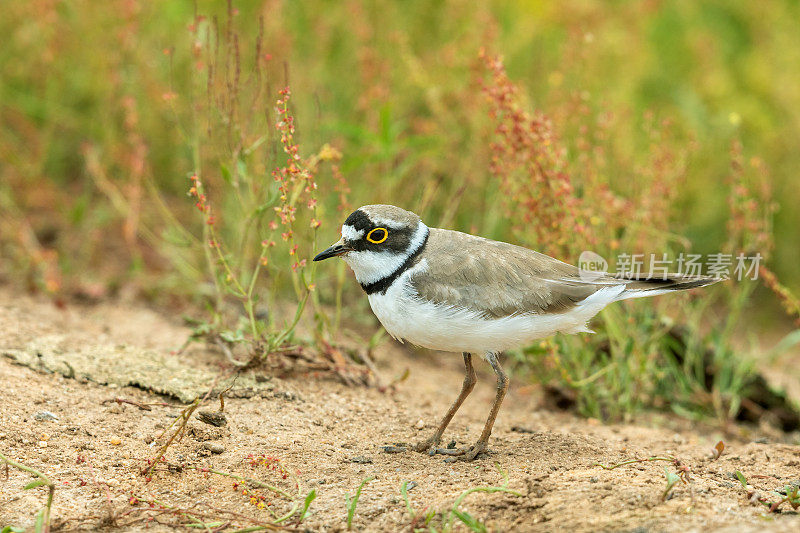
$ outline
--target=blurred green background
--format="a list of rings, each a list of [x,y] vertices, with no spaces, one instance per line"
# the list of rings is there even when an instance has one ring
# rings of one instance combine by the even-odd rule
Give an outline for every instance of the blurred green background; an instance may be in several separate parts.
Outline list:
[[[250,84],[258,54],[265,81],[241,116],[269,114],[279,88],[291,84],[301,148],[307,156],[328,142],[342,152],[341,170],[350,185],[349,205],[384,202],[419,210],[430,222],[509,239],[496,185],[488,174],[491,124],[479,85],[479,49],[503,55],[511,79],[519,84],[530,106],[551,116],[568,149],[567,160],[580,166],[579,147],[571,144],[580,132],[571,114],[582,113],[591,122],[607,116],[609,159],[604,171],[611,186],[623,192],[634,187],[653,154],[645,123],[669,120],[669,134],[658,141],[687,159],[670,215],[675,232],[689,237],[698,253],[716,252],[724,240],[727,217],[725,179],[730,173],[730,142],[741,139],[745,161],[762,161],[779,208],[774,216],[776,246],[769,265],[792,289],[800,288],[796,258],[800,232],[797,141],[800,130],[800,2],[786,0],[760,3],[715,1],[565,2],[434,2],[422,1],[234,2],[229,17],[224,2],[47,1],[3,2],[0,23],[0,195],[4,229],[0,229],[5,274],[33,269],[29,282],[35,285],[44,268],[58,268],[64,287],[90,279],[117,286],[149,271],[168,278],[171,267],[153,243],[136,253],[129,247],[141,225],[163,226],[149,182],[178,218],[187,214],[186,176],[193,171],[192,136],[196,108],[206,100],[207,46],[198,36],[195,15],[205,16],[204,29],[216,19],[218,32],[235,31],[240,58],[238,80]],[[333,239],[340,216],[332,190],[321,182],[322,240]],[[115,204],[108,182],[137,209],[135,218]],[[236,68],[222,58],[216,67]]]

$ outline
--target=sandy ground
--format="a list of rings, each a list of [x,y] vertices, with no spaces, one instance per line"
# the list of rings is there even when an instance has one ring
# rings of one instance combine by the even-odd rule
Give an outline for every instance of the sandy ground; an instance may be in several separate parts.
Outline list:
[[[512,376],[511,389],[496,424],[488,456],[468,464],[410,452],[386,453],[382,446],[416,442],[428,434],[458,392],[462,378],[460,356],[413,352],[390,341],[378,350],[375,357],[382,376],[388,380],[409,370],[409,377],[390,392],[344,384],[331,377],[255,378],[265,385],[246,397],[224,401],[228,424],[220,429],[192,418],[187,434],[166,453],[167,463],[148,480],[139,472],[158,449],[159,437],[182,409],[176,400],[131,386],[96,384],[78,372],[73,377],[20,365],[6,353],[25,348],[38,338],[59,335],[62,355],[91,343],[121,347],[125,357],[134,358],[137,350],[153,351],[188,369],[201,368],[216,372],[227,366],[222,355],[201,349],[173,355],[189,332],[174,319],[134,305],[107,304],[56,309],[50,302],[0,290],[0,452],[48,475],[57,483],[52,523],[61,530],[165,530],[188,518],[160,510],[159,505],[182,509],[190,515],[231,524],[229,530],[245,524],[229,511],[264,521],[291,508],[287,498],[201,470],[205,468],[259,479],[302,499],[312,489],[317,493],[303,524],[287,523],[298,530],[329,531],[346,530],[347,498],[368,478],[353,516],[353,529],[368,531],[407,531],[424,525],[424,515],[433,513],[431,525],[439,529],[449,521],[458,530],[468,530],[449,513],[460,494],[470,488],[503,485],[501,470],[508,476],[508,488],[518,493],[472,493],[458,507],[485,524],[490,531],[800,531],[800,515],[790,510],[769,514],[763,506],[751,504],[732,472],[741,471],[763,493],[800,481],[800,449],[790,438],[741,427],[735,436],[656,414],[630,424],[608,425],[540,408],[541,392]],[[0,525],[32,526],[34,513],[45,501],[45,489],[21,490],[32,476],[10,468],[7,476],[0,470]],[[485,364],[479,363],[479,383],[444,437],[463,445],[477,438],[494,394],[494,381]],[[679,482],[664,502],[667,462],[645,462],[606,471],[596,464],[672,454],[689,468],[688,483]],[[408,493],[413,517],[399,493],[404,481],[414,486]],[[712,461],[710,451],[718,440],[725,440],[725,453]],[[164,403],[143,410],[134,405],[114,402],[115,397],[141,403]],[[58,419],[38,420],[45,411]],[[203,408],[216,410],[216,399]]]

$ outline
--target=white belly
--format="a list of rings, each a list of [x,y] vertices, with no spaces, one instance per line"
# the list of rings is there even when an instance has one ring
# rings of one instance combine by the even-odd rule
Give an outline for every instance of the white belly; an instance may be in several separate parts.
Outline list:
[[[406,282],[413,269],[405,273],[383,294],[376,293],[369,295],[369,301],[372,309],[386,330],[395,338],[401,341],[406,340],[416,345],[435,350],[473,353],[496,352],[528,344],[534,340],[544,338],[559,332],[571,333],[590,332],[586,325],[587,321],[618,296],[619,291],[615,289],[600,297],[600,291],[568,312],[553,314],[523,314],[497,319],[488,319],[469,309],[452,307],[421,300]]]

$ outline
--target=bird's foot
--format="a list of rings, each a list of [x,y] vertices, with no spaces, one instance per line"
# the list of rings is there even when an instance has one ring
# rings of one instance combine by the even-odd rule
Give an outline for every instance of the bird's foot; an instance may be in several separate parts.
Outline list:
[[[487,453],[488,449],[487,443],[483,441],[477,441],[474,445],[460,448],[435,448],[434,452],[430,455],[438,454],[451,456],[447,458],[453,461],[458,460],[467,461],[471,461],[477,458],[479,455]]]
[[[415,445],[413,449],[417,452],[422,453],[426,453],[429,455],[435,455],[438,446],[441,439],[441,436],[434,434],[429,438],[419,442]]]

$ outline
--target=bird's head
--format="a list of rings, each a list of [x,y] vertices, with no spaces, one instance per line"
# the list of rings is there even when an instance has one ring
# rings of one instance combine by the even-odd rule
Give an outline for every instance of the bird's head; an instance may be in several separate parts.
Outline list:
[[[357,280],[363,285],[373,283],[390,275],[402,266],[406,260],[421,248],[428,235],[428,228],[415,213],[390,205],[367,205],[359,208],[349,215],[341,229],[341,239],[312,259],[318,261],[337,256],[341,256],[353,270]]]

